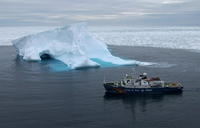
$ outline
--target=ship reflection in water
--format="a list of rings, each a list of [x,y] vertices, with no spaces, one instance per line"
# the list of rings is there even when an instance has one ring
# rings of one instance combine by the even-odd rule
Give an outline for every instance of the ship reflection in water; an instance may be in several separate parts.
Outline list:
[[[131,120],[135,122],[138,125],[142,125],[146,126],[148,124],[147,123],[152,126],[157,126],[154,124],[151,125],[151,123],[156,122],[158,123],[161,118],[167,120],[170,116],[173,117],[173,115],[180,112],[178,108],[181,108],[182,96],[182,92],[178,92],[180,93],[164,94],[121,94],[105,93],[104,98],[104,107],[105,111],[111,111],[119,113],[117,114],[121,113],[122,117],[125,115],[129,116],[131,114],[132,119]],[[162,125],[165,124],[162,121]],[[180,101],[180,103],[178,102],[176,101]],[[143,120],[143,122],[140,121]]]

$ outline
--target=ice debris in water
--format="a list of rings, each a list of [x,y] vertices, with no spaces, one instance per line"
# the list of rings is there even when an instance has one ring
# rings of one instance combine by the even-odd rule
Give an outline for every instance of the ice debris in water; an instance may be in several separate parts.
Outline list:
[[[139,62],[132,60],[124,60],[118,57],[111,55],[107,47],[107,45],[90,36],[87,31],[87,27],[85,23],[79,23],[75,24],[72,24],[72,25],[43,32],[19,38],[12,41],[13,46],[18,50],[18,54],[23,57],[24,60],[31,61],[36,61],[41,60],[41,56],[47,55],[51,57],[52,58],[59,60],[65,63],[69,68],[74,69],[84,67],[92,67],[101,66],[98,63],[91,60],[95,58],[105,62],[109,62],[113,64],[122,65],[130,65],[135,63],[139,63]]]

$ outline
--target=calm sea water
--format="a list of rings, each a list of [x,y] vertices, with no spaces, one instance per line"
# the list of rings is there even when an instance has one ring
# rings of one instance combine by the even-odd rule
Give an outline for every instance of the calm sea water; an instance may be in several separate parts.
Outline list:
[[[90,33],[104,43],[109,44],[109,48],[112,54],[119,57],[137,60],[143,62],[155,62],[156,65],[141,67],[137,67],[137,75],[147,72],[149,77],[157,76],[161,77],[164,81],[173,81],[182,83],[184,87],[183,92],[178,94],[158,95],[106,95],[102,83],[104,78],[111,81],[123,79],[123,75],[131,73],[131,66],[93,68],[76,70],[65,70],[65,65],[56,60],[48,60],[40,62],[27,62],[22,60],[17,54],[15,49],[10,44],[10,40],[23,36],[50,29],[55,27],[12,27],[10,28],[0,28],[0,93],[0,128],[20,128],[24,127],[33,128],[83,128],[87,127],[110,128],[118,128],[125,127],[130,128],[134,127],[145,128],[186,128],[190,127],[199,128],[200,124],[199,122],[200,118],[199,112],[200,110],[200,84],[199,80],[200,72],[199,61],[200,37],[200,27],[160,27],[156,28],[118,27],[89,27]]]
[[[199,53],[184,51],[186,50],[177,50],[157,48],[139,47],[113,46],[109,46],[113,54],[125,58],[133,58],[142,61],[153,61],[159,63],[161,67],[157,66],[141,67],[137,67],[137,74],[147,72],[149,77],[152,76],[158,76],[162,78],[166,81],[177,81],[183,84],[184,88],[183,92],[178,94],[162,95],[106,95],[102,83],[105,75],[106,80],[121,80],[125,74],[130,73],[132,67],[126,66],[118,67],[96,68],[55,72],[51,70],[53,65],[56,66],[60,66],[60,63],[54,63],[54,61],[46,63],[28,62],[24,61],[18,57],[14,48],[12,47],[1,47],[0,49],[0,61],[0,83],[0,128],[22,127],[37,128],[73,128],[94,127],[103,128],[101,127],[118,128],[124,127],[157,128],[167,128],[171,127],[176,128],[186,128],[191,127],[198,128],[200,125],[199,121],[200,117],[199,113],[200,109],[200,88],[199,75],[200,77],[199,58]],[[165,63],[173,65],[164,67]],[[144,54],[147,50],[149,54]]]

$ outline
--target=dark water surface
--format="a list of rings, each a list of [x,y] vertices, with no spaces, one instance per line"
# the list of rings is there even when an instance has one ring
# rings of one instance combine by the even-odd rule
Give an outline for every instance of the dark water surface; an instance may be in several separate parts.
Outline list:
[[[183,92],[179,94],[157,95],[129,95],[125,96],[121,95],[106,95],[102,84],[104,76],[109,80],[118,80],[122,79],[124,75],[131,72],[131,66],[96,68],[55,72],[51,71],[52,65],[59,66],[59,64],[36,62],[28,62],[21,60],[16,54],[14,47],[0,47],[0,128],[84,128],[88,127],[103,128],[119,128],[123,127],[132,128],[186,128],[191,127],[196,128],[200,127],[200,77],[200,53],[194,53],[182,50],[176,50],[153,48],[129,47],[109,46],[113,54],[124,58],[135,59],[141,61],[159,63],[155,66],[143,67],[137,67],[137,71],[138,75],[143,72],[147,72],[149,76],[158,76],[167,81],[174,81],[182,83],[185,86]]]

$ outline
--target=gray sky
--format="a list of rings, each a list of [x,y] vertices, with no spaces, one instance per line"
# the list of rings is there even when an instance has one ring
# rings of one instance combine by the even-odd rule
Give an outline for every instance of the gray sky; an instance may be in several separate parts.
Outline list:
[[[200,26],[200,0],[0,0],[0,26],[58,26],[62,26],[74,23],[81,22],[85,22],[89,25],[101,26],[107,26],[111,25],[118,26],[125,26],[129,25],[136,26],[152,26],[156,25],[161,26],[169,25],[182,26]]]

